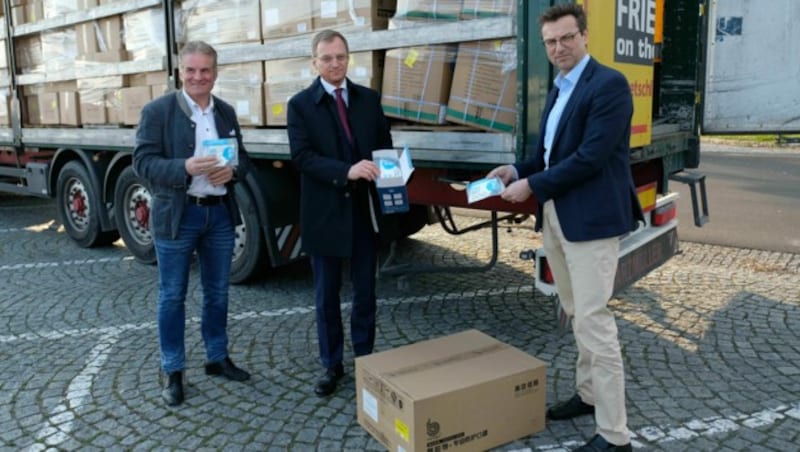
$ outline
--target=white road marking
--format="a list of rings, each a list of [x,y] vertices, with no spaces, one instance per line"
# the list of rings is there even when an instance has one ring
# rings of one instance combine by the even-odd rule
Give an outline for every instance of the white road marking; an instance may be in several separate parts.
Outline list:
[[[97,345],[89,352],[86,364],[79,374],[71,380],[68,386],[66,396],[63,401],[51,410],[49,415],[43,422],[34,438],[49,447],[57,447],[70,439],[74,420],[77,412],[91,396],[91,389],[95,376],[99,374],[119,336],[120,332],[109,332],[101,336]],[[28,450],[39,450],[39,444],[33,444]]]
[[[31,263],[4,265],[0,266],[0,271],[8,271],[26,269],[34,269],[58,267],[65,266],[86,265],[90,264],[114,262],[133,260],[134,256],[126,256],[124,257],[111,257],[107,258],[85,259],[68,260],[59,262],[49,262]]]

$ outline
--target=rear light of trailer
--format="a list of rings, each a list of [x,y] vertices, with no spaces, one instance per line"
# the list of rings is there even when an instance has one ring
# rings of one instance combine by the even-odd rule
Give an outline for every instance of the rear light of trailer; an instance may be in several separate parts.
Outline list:
[[[675,202],[670,202],[670,203],[660,206],[653,211],[652,216],[652,224],[655,226],[660,226],[665,224],[676,218],[677,214],[677,206]]]
[[[540,279],[544,282],[548,284],[554,284],[554,280],[550,266],[546,257],[542,257],[539,262],[540,265],[539,272]]]

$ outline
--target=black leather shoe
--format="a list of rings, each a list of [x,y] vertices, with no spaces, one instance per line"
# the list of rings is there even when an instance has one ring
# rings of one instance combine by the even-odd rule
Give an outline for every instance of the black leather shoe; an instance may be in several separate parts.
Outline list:
[[[224,360],[216,362],[208,363],[205,366],[205,373],[208,375],[215,375],[222,376],[233,381],[245,381],[250,378],[250,374],[247,372],[235,366],[228,356]]]
[[[568,400],[557,403],[549,408],[548,409],[546,414],[548,419],[553,420],[564,420],[587,414],[593,414],[595,410],[595,406],[584,403],[578,394],[576,394]]]
[[[602,452],[606,451],[619,452],[632,452],[632,447],[630,443],[623,445],[617,445],[609,443],[600,435],[596,434],[591,440],[584,445],[578,448],[573,450],[573,452]]]
[[[167,374],[167,381],[161,393],[161,396],[168,406],[175,406],[179,405],[184,401],[183,380],[182,376],[183,372],[178,371]]]
[[[315,393],[319,396],[327,396],[331,394],[336,390],[339,380],[344,376],[344,372],[342,364],[339,364],[330,369],[327,369],[321,378],[317,382],[315,388]]]

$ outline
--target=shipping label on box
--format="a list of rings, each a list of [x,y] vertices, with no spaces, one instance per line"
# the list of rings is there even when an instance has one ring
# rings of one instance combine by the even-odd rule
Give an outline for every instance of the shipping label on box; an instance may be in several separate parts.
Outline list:
[[[408,212],[410,208],[406,184],[414,170],[410,152],[407,147],[402,150],[388,149],[376,150],[372,152],[372,157],[380,171],[376,184],[381,210],[385,214]]]
[[[357,420],[373,437],[389,450],[420,451],[441,451],[486,450],[542,430],[545,424],[546,364],[522,351],[476,330],[463,332],[357,358],[356,367]]]

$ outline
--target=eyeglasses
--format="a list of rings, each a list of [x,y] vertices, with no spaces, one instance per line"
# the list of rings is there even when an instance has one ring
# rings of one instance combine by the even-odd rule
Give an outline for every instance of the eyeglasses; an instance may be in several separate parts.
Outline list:
[[[332,64],[334,60],[339,63],[343,63],[347,61],[348,55],[346,54],[340,54],[336,55],[324,55],[316,58],[322,63],[326,65]]]
[[[572,33],[566,34],[558,38],[546,39],[542,41],[545,46],[549,49],[554,49],[557,44],[561,44],[562,47],[571,45],[574,41],[577,36],[581,34],[580,30]]]

